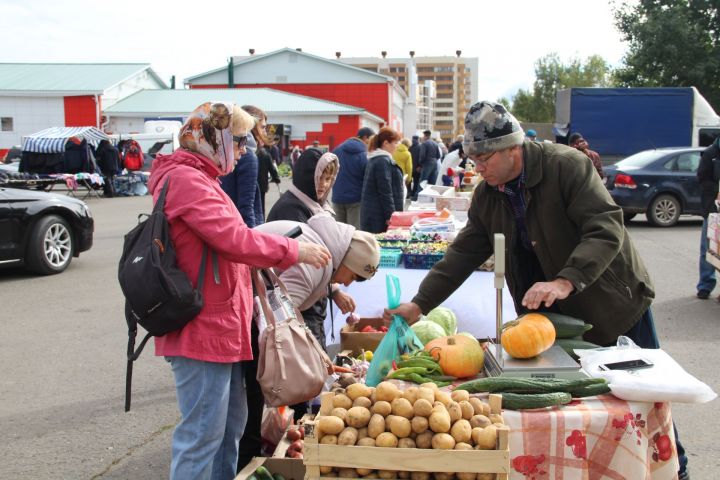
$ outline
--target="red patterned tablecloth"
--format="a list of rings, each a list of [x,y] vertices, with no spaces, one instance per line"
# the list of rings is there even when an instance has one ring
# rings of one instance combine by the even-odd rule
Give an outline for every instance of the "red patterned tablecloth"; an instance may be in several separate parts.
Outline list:
[[[511,479],[517,480],[578,479],[598,479],[669,480],[677,478],[678,460],[675,444],[670,406],[666,403],[626,402],[609,394],[577,400],[560,408],[519,411],[503,410],[504,421],[510,428]]]

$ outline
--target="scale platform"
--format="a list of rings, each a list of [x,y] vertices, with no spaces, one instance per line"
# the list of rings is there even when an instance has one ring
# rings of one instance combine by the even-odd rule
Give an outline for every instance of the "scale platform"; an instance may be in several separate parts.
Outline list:
[[[509,356],[505,350],[501,348],[504,364],[502,368],[495,357],[495,345],[491,343],[485,353],[484,367],[487,376],[495,376],[539,378],[583,379],[589,377],[576,361],[560,347],[556,345],[536,357],[529,359],[516,359]]]

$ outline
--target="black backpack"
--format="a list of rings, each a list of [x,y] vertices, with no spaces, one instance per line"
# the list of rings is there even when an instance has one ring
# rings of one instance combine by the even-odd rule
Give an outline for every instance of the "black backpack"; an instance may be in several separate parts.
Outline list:
[[[207,245],[204,246],[197,282],[198,286],[196,290],[185,273],[177,267],[175,251],[170,238],[169,225],[164,212],[165,200],[170,178],[165,182],[157,202],[150,215],[142,214],[137,218],[148,217],[125,235],[122,255],[119,262],[118,279],[125,298],[125,314],[128,331],[125,411],[129,411],[131,398],[132,369],[133,363],[139,356],[151,336],[161,336],[173,331],[182,329],[187,323],[198,315],[203,306],[202,292],[207,256]],[[138,323],[148,332],[136,350],[134,349]]]

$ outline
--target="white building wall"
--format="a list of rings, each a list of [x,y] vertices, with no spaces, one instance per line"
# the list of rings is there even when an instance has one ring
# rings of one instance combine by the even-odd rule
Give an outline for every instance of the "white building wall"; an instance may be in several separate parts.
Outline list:
[[[159,89],[163,87],[153,76],[149,74],[148,69],[144,71],[110,89],[106,90],[102,97],[102,107],[105,108],[109,107],[118,101],[143,89]]]
[[[304,141],[308,132],[321,132],[323,129],[323,123],[336,123],[340,120],[338,116],[326,115],[296,115],[268,114],[268,123],[277,124],[286,124],[291,125],[292,129],[291,133],[290,140]]]
[[[65,127],[65,117],[63,97],[16,97],[0,96],[0,117],[13,117],[13,132],[0,132],[0,148],[4,149],[21,144],[22,136],[28,135],[50,127]]]

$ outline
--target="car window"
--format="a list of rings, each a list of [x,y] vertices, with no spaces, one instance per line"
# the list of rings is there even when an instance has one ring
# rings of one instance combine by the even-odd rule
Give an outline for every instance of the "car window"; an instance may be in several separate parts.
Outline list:
[[[627,157],[616,164],[618,168],[629,167],[644,167],[665,155],[667,152],[656,150],[646,150]]]
[[[677,156],[677,171],[682,172],[696,172],[699,164],[700,158],[700,152],[687,152]]]
[[[675,171],[676,159],[676,157],[674,157],[667,161],[663,164],[663,168],[668,171]]]

